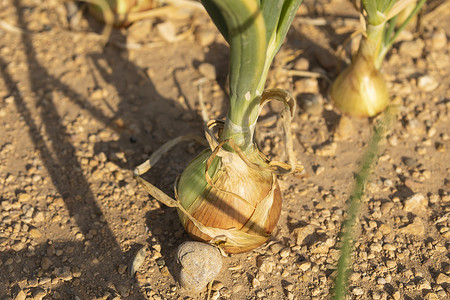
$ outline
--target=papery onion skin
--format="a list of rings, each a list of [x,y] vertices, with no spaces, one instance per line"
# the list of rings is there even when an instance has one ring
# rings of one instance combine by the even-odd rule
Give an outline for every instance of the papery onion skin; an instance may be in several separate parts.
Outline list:
[[[226,253],[239,253],[251,250],[263,244],[269,237],[277,223],[280,216],[282,200],[280,189],[276,178],[271,171],[254,170],[249,167],[235,154],[230,154],[233,161],[216,157],[216,170],[211,177],[215,187],[210,186],[204,177],[206,162],[212,151],[206,150],[191,162],[182,174],[178,183],[178,199],[183,207],[199,222],[204,226],[226,230],[236,230],[248,237],[237,243],[227,240],[221,247]],[[207,242],[215,238],[204,233],[191,221],[183,213],[179,211],[181,221],[186,230],[193,239]],[[249,223],[258,205],[265,205],[267,200],[269,204],[264,210],[262,217]],[[252,161],[262,165],[266,164],[257,152],[251,155]],[[220,191],[216,188],[237,194],[246,200],[246,202],[234,195]]]
[[[389,103],[389,93],[384,78],[380,71],[376,69],[373,56],[369,52],[365,46],[366,41],[363,40],[360,49],[351,65],[340,74],[334,82],[331,88],[330,95],[331,99],[336,107],[343,112],[354,116],[363,117],[372,117],[385,110]]]

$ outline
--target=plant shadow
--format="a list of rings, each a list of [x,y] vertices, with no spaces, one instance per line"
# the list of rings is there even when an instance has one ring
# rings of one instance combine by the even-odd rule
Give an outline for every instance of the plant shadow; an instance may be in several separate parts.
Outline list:
[[[37,110],[32,109],[33,104],[25,96],[20,84],[8,70],[8,62],[0,56],[0,73],[7,86],[9,95],[13,96],[16,109],[26,125],[25,131],[29,136],[50,178],[51,182],[62,199],[71,219],[81,234],[81,240],[64,242],[51,240],[19,251],[8,250],[0,253],[0,261],[9,263],[4,266],[8,272],[0,272],[0,297],[14,297],[18,287],[31,293],[38,289],[44,289],[52,299],[88,299],[94,297],[102,297],[107,294],[138,299],[145,299],[134,279],[125,274],[119,274],[118,267],[129,262],[133,253],[133,245],[128,252],[123,250],[116,236],[106,220],[106,215],[99,204],[100,200],[91,188],[90,178],[86,177],[76,154],[77,150],[71,139],[71,134],[63,118],[58,111],[58,99],[50,95],[49,91],[56,91],[65,96],[77,109],[85,111],[103,126],[112,129],[119,138],[113,142],[97,142],[94,148],[96,154],[104,152],[108,159],[120,168],[131,171],[141,161],[141,156],[136,157],[135,153],[151,152],[146,145],[158,146],[167,139],[162,129],[169,124],[173,133],[184,132],[193,133],[201,128],[201,118],[195,115],[189,127],[185,123],[176,125],[173,119],[185,114],[187,110],[177,103],[163,97],[158,93],[151,80],[135,65],[131,62],[125,50],[119,49],[110,43],[104,49],[103,53],[91,53],[87,55],[92,61],[95,70],[103,80],[114,87],[120,100],[118,107],[111,117],[81,94],[78,90],[65,83],[50,73],[46,66],[40,63],[32,35],[25,32],[20,34],[20,40],[25,49],[25,62],[27,66],[30,92],[35,95]],[[29,9],[20,1],[14,1],[19,27],[27,29],[29,24],[24,10]],[[115,159],[116,152],[125,152],[125,159]],[[53,253],[48,247],[63,251],[60,257]],[[126,40],[125,36],[115,31],[115,38]],[[120,187],[120,183],[114,182],[110,184]],[[36,113],[42,121],[38,124]],[[98,61],[106,60],[106,66]],[[45,134],[41,134],[43,127]]]

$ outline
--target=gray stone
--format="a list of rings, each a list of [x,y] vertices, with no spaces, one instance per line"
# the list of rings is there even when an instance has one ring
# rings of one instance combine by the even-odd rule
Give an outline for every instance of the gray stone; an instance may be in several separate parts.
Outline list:
[[[199,242],[194,242],[190,241],[184,243],[179,246],[177,254],[178,263],[182,266],[179,275],[180,284],[185,288],[192,291],[199,292],[205,288],[207,284],[213,280],[220,272],[222,267],[222,260],[221,255],[218,249],[208,244]]]

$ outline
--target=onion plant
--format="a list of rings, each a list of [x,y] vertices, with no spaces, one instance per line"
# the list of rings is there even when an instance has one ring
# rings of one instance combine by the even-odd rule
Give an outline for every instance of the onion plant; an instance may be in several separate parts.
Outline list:
[[[202,5],[194,0],[80,0],[88,3],[89,12],[99,20],[108,25],[123,26],[127,26],[134,22],[147,18],[165,16],[177,10],[184,9],[202,9]]]
[[[203,151],[188,165],[175,185],[175,201],[154,186],[139,177],[150,168],[163,152],[184,139],[169,142],[162,147],[166,150],[156,151],[148,161],[136,168],[135,173],[138,180],[152,196],[169,206],[177,207],[181,221],[186,230],[194,239],[214,243],[226,252],[233,253],[248,251],[264,243],[270,235],[279,219],[281,208],[281,194],[276,175],[298,171],[292,149],[289,124],[294,112],[295,102],[286,91],[277,89],[263,90],[272,60],[281,46],[302,0],[203,0],[202,2],[211,18],[230,46],[229,84],[230,90],[230,103],[228,112],[225,120],[213,120],[206,124],[206,137],[210,147]],[[281,116],[283,120],[289,164],[269,161],[258,149],[254,142],[254,134],[257,120],[262,107],[268,100],[277,100],[284,104]]]
[[[376,115],[385,109],[389,103],[389,93],[384,78],[380,71],[381,65],[386,55],[394,43],[399,34],[417,13],[427,0],[361,0],[365,15],[365,30],[358,51],[354,57],[350,66],[341,73],[332,85],[330,94],[331,98],[335,105],[342,111],[349,114],[359,116],[372,116]],[[401,12],[408,8],[412,3],[414,6],[407,17],[399,24],[397,24],[398,16]]]
[[[129,24],[138,16],[143,12],[147,11],[155,7],[155,0],[87,0],[82,0],[89,3],[88,7],[90,13],[100,20],[108,24],[112,22],[114,25],[119,26]],[[113,14],[114,18],[111,21],[109,16],[105,16],[105,14]]]

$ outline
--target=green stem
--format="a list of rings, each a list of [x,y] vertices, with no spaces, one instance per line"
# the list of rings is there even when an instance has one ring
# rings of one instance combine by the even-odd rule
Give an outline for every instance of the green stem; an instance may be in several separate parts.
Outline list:
[[[385,30],[385,35],[384,35],[382,48],[384,48],[386,45],[390,40],[395,28],[397,21],[398,15],[389,20],[388,23],[388,27],[386,31]]]
[[[411,20],[418,12],[422,7],[425,4],[426,0],[420,0],[414,9],[409,15],[405,21],[399,26],[395,33],[392,37],[387,35],[386,36],[386,40],[383,44],[377,59],[377,65],[380,66],[382,62],[387,54],[387,53],[393,45],[399,34],[401,33]]]
[[[377,64],[377,59],[379,55],[382,46],[384,34],[385,26],[386,22],[383,22],[378,25],[367,25],[367,31],[366,29],[367,37],[367,43],[368,43],[367,47],[371,47],[371,54],[373,58],[373,62],[376,68],[379,69],[379,67]]]
[[[213,4],[217,7],[221,17],[225,23],[226,29],[221,30],[227,33],[226,38],[230,45],[230,105],[224,130],[220,138],[221,141],[228,139],[233,139],[238,146],[245,152],[252,144],[254,128],[259,111],[260,97],[262,91],[257,90],[264,67],[266,55],[266,28],[264,19],[257,0],[250,0],[246,1],[238,0],[229,0],[225,1],[217,0],[204,0],[205,3]]]
[[[260,101],[270,66],[285,37],[300,4],[302,0],[225,0],[202,0],[209,14],[230,45],[230,105],[224,128],[220,137],[220,141],[231,139],[245,152],[253,151],[253,136],[256,122],[259,115]]]
[[[356,180],[354,189],[349,199],[350,202],[347,211],[347,217],[343,225],[342,230],[343,234],[342,239],[341,253],[337,268],[337,276],[335,280],[334,300],[344,300],[347,293],[348,279],[351,268],[353,248],[355,237],[355,225],[357,218],[361,201],[368,178],[377,160],[380,149],[380,142],[385,138],[393,118],[393,108],[388,107],[379,121],[374,128],[374,131],[366,152],[362,160],[361,167],[356,176]]]
[[[227,117],[225,123],[222,133],[219,139],[221,141],[232,139],[242,150],[246,154],[253,150],[254,145],[253,140],[256,122],[253,126],[241,126],[236,124],[232,121],[230,117]],[[232,149],[224,145],[227,150]]]

